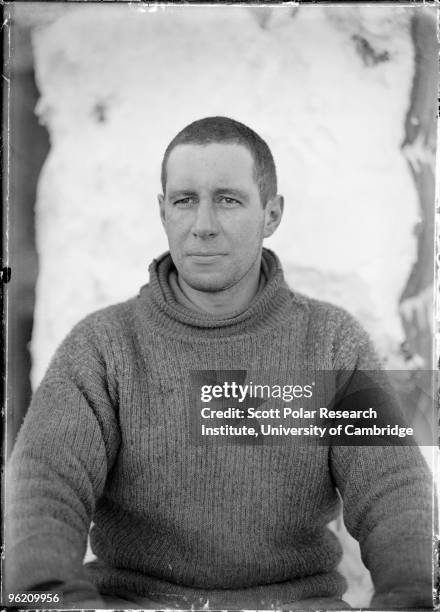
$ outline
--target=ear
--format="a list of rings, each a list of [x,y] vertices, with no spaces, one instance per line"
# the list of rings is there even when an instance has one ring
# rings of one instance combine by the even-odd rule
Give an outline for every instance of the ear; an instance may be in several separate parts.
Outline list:
[[[165,228],[165,196],[162,194],[158,194],[158,200],[160,211],[160,215],[162,223],[164,226]]]
[[[265,215],[264,234],[264,239],[272,235],[280,224],[282,218],[284,206],[284,198],[280,195],[276,195],[275,197],[268,201],[264,210]]]

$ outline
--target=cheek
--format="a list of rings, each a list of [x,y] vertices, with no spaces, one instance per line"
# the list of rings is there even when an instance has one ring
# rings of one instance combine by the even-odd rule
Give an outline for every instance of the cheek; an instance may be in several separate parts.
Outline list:
[[[186,233],[184,221],[183,219],[169,218],[168,219],[165,224],[165,229],[168,239],[170,245],[177,248],[183,243],[184,237]]]
[[[250,221],[248,220],[237,222],[234,229],[234,234],[236,243],[241,245],[242,249],[248,251],[252,251],[259,248],[264,232],[264,222],[259,219],[253,219]]]

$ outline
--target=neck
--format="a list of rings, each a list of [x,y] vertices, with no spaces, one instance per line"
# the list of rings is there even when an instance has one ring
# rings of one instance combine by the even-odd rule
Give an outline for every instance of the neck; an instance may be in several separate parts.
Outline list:
[[[246,275],[239,281],[230,287],[219,291],[209,292],[197,290],[188,285],[182,277],[178,274],[178,282],[181,290],[185,296],[191,303],[196,310],[222,317],[246,310],[258,291],[260,282],[261,256],[256,261]]]

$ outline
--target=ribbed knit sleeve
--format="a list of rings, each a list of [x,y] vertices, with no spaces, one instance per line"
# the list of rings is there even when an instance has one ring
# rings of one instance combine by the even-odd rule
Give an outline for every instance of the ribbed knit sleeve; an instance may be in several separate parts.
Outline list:
[[[108,472],[112,465],[119,445],[119,434],[115,410],[116,397],[112,388],[109,365],[99,348],[89,317],[75,327],[57,351],[43,380],[35,395],[18,436],[7,470],[6,487],[6,549],[5,586],[8,593],[17,593],[37,588],[41,585],[63,593],[65,602],[75,607],[100,607],[100,599],[95,587],[86,581],[83,572],[83,561],[86,550],[89,527],[96,503],[102,493]]]
[[[412,446],[335,446],[331,447],[331,470],[344,502],[344,521],[350,534],[359,541],[363,561],[371,573],[375,592],[371,605],[376,609],[385,609],[389,607],[432,607],[432,504],[433,486],[432,475],[418,447]],[[340,340],[336,348],[335,369],[344,371],[346,377],[348,371],[365,370],[375,371],[380,367],[378,358],[366,333],[356,321],[347,315],[341,330]]]

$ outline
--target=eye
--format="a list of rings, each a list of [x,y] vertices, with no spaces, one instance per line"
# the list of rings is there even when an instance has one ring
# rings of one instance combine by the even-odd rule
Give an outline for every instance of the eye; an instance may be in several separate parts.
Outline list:
[[[192,207],[195,203],[195,199],[192,197],[187,197],[179,199],[174,202],[174,206],[183,209]]]
[[[220,196],[218,201],[223,207],[228,208],[234,208],[239,206],[242,204],[236,199],[231,197],[225,196]]]

